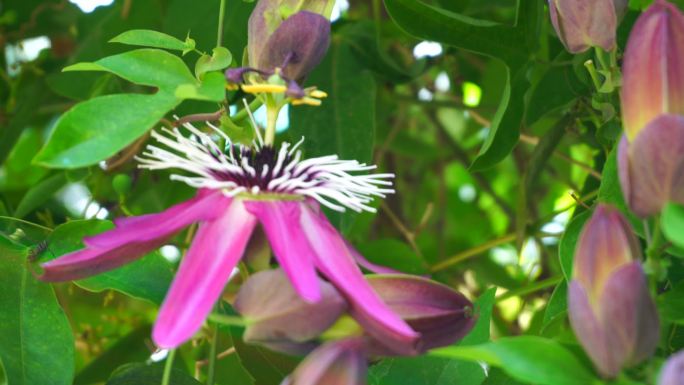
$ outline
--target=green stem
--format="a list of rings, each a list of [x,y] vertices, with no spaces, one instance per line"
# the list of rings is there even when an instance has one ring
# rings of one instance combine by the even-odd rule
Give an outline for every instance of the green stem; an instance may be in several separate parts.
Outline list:
[[[556,285],[563,280],[563,276],[556,276],[540,281],[536,282],[530,285],[517,289],[509,291],[496,298],[496,302],[500,302],[509,298],[518,296],[522,296],[530,294]]]
[[[208,320],[217,324],[225,325],[230,326],[234,326],[245,327],[245,321],[240,317],[213,313],[209,315]]]
[[[210,346],[209,359],[207,379],[206,385],[214,385],[215,381],[215,373],[217,352],[218,338],[218,327],[214,326],[214,334],[212,337],[211,345]]]
[[[275,139],[277,119],[281,108],[275,104],[269,103],[267,106],[266,115],[267,113],[267,122],[266,129],[264,137],[264,141],[265,145],[269,146],[273,146]]]
[[[437,272],[448,268],[461,262],[481,254],[482,253],[500,245],[512,242],[516,240],[516,234],[509,234],[500,238],[489,241],[483,244],[467,250],[451,257],[431,267],[431,272]]]
[[[173,350],[169,350],[166,360],[165,366],[163,374],[162,381],[161,385],[170,385],[171,375],[173,366],[173,362],[175,357],[175,349]]]
[[[601,89],[601,84],[600,79],[595,66],[593,60],[587,60],[584,64],[585,68],[587,69],[589,73],[593,83],[597,91]]]
[[[249,117],[249,114],[246,108],[241,109],[243,110],[238,111],[235,115],[230,118],[234,122],[240,122],[245,119]],[[254,111],[260,107],[262,106],[263,102],[260,98],[255,98],[249,105],[249,111]]]
[[[217,47],[220,47],[222,44],[223,35],[224,27],[225,5],[226,0],[221,0],[220,3],[219,14],[217,32]]]

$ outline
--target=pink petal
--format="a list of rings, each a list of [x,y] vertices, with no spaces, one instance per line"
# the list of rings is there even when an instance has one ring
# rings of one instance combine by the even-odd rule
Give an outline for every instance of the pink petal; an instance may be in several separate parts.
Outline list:
[[[256,218],[246,211],[241,200],[235,199],[218,219],[201,224],[191,246],[183,260],[159,313],[153,332],[153,341],[162,348],[175,348],[193,336],[197,332],[219,298],[234,268],[243,254],[251,234],[256,224]]]
[[[321,300],[321,292],[318,277],[315,270],[313,252],[302,231],[300,223],[300,203],[292,201],[251,201],[245,203],[246,209],[257,217],[260,221],[268,238],[276,258],[300,296],[307,302],[313,303]]]
[[[160,213],[140,216],[116,221],[117,228],[95,236],[85,238],[84,242],[87,246],[97,248],[108,248],[117,247],[132,242],[147,241],[167,236],[176,232],[194,222],[216,218],[230,202],[230,199],[222,195],[219,191],[208,193],[200,193],[195,197],[185,202],[176,205]]]
[[[663,114],[648,123],[628,145],[621,144],[619,154],[623,157],[627,152],[627,161],[621,159],[619,164],[621,168],[620,172],[627,174],[621,177],[623,188],[628,189],[626,195],[630,208],[641,217],[646,217],[658,213],[668,201],[674,201],[678,203],[684,203],[684,116],[671,114]]]
[[[649,357],[654,353],[659,341],[660,324],[656,307],[650,296],[645,275],[639,262],[634,262],[616,271],[607,282],[601,297],[600,308],[602,321],[608,333],[611,348],[616,352],[620,352],[622,363],[637,364]]]
[[[351,304],[351,313],[365,328],[372,335],[393,349],[408,354],[414,354],[418,351],[416,346],[419,334],[414,331],[395,313],[385,304],[365,279],[346,245],[344,240],[329,222],[322,213],[317,214],[304,203],[301,203],[301,223],[305,234],[315,253],[317,267],[345,296]]]
[[[676,6],[665,1],[657,1],[641,14],[631,31],[624,55],[621,97],[624,129],[630,141],[651,121],[662,113],[684,114],[684,15]]]
[[[75,280],[84,278],[114,269],[141,257],[156,249],[166,243],[168,237],[158,238],[145,242],[138,242],[128,243],[114,248],[104,249],[88,248],[70,253],[45,263],[41,267],[45,270],[38,278],[44,281],[49,281],[54,282]]]
[[[571,325],[579,341],[599,372],[606,377],[613,377],[620,371],[622,363],[615,357],[616,352],[612,350],[609,345],[608,337],[602,323],[597,317],[584,289],[577,280],[570,281],[568,296],[568,313]]]

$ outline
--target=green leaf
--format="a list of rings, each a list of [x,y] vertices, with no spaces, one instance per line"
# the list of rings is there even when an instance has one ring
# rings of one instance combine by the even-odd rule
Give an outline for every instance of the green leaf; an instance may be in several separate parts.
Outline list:
[[[237,335],[236,330],[231,328],[231,332],[235,350],[239,358],[243,368],[247,370],[254,379],[256,384],[263,385],[279,385],[287,375],[289,375],[297,366],[298,362],[295,358],[279,353],[265,349],[255,345],[248,345],[243,342],[241,336]]]
[[[175,92],[175,96],[180,99],[190,99],[212,101],[218,102],[225,99],[225,79],[222,73],[218,72],[212,72],[205,74],[200,85],[192,84],[183,84],[178,86]]]
[[[567,288],[568,290],[567,282],[563,281],[556,286],[550,298],[545,310],[542,329],[544,328],[557,319],[564,316],[567,312]]]
[[[17,218],[22,218],[41,206],[53,197],[54,193],[62,188],[67,182],[66,173],[60,172],[43,180],[28,190],[19,203],[15,211],[14,216]]]
[[[164,33],[152,30],[136,29],[138,30],[129,30],[111,39],[110,42],[120,43],[130,45],[151,47],[183,51],[194,49],[194,41],[190,40],[185,42]]]
[[[663,318],[669,321],[684,324],[684,284],[680,283],[670,290],[658,296],[657,300],[659,311]]]
[[[576,216],[571,220],[561,238],[559,245],[559,256],[562,270],[566,280],[569,282],[572,278],[572,274],[575,248],[584,225],[591,216],[591,212],[586,211]]]
[[[116,290],[132,297],[146,300],[159,305],[163,300],[167,290],[173,278],[173,270],[171,264],[164,259],[158,252],[153,252],[144,257],[117,269],[75,282],[85,289],[96,292],[100,292],[104,290]],[[68,222],[56,227],[47,239],[48,249],[44,252],[42,257],[48,257],[52,259],[70,252],[83,248],[82,239],[87,236],[94,235],[113,228],[112,223],[108,221],[92,220],[78,220]]]
[[[157,364],[153,365],[137,364],[130,364],[121,367],[115,371],[106,383],[106,385],[144,385],[161,384],[164,370],[164,365]],[[174,367],[172,368],[170,384],[175,385],[201,385],[201,383],[184,371]]]
[[[202,79],[204,74],[208,72],[221,70],[226,68],[232,63],[232,55],[229,50],[223,47],[215,47],[211,56],[207,55],[202,55],[197,61],[195,67],[195,75],[198,79]]]
[[[0,190],[10,190],[28,188],[39,182],[46,174],[47,170],[31,164],[32,158],[42,145],[43,141],[43,135],[39,130],[29,127],[23,131],[4,164],[0,165]]]
[[[47,144],[34,158],[34,162],[47,167],[60,168],[77,168],[92,165],[114,155],[153,127],[164,115],[180,102],[174,95],[160,92],[154,95],[123,94],[98,97],[78,104],[61,116],[57,123],[54,131]]]
[[[471,331],[460,343],[460,345],[470,345],[477,344],[489,341],[490,337],[491,319],[494,307],[497,289],[493,287],[486,290],[474,303],[475,313],[478,318],[475,325]]]
[[[291,136],[295,142],[302,136],[306,138],[304,145],[307,156],[316,156],[336,154],[343,159],[355,159],[361,162],[370,162],[375,134],[375,104],[376,90],[373,76],[362,68],[351,53],[351,47],[346,43],[334,39],[325,59],[309,77],[309,83],[315,85],[320,89],[326,91],[329,95],[319,107],[299,106],[290,108],[290,128]]]
[[[158,88],[158,92],[152,95],[136,94],[122,94],[101,96],[78,104],[61,116],[47,144],[33,160],[37,163],[48,167],[63,168],[77,168],[94,164],[111,156],[133,142],[154,126],[162,117],[182,101],[174,95],[179,85],[185,84],[199,86],[199,84],[179,57],[158,49],[140,49],[117,55],[106,57],[93,63],[82,63],[66,68],[65,70],[107,71],[134,83]],[[211,92],[204,90],[199,94],[214,96]]]
[[[493,366],[499,367],[515,379],[526,382],[543,385],[586,385],[599,382],[589,370],[567,349],[555,341],[534,336],[521,336],[519,337],[505,337],[493,342],[472,346],[454,346],[436,350],[430,353],[442,357],[447,357],[487,363]]]
[[[662,213],[661,221],[663,232],[666,238],[679,248],[684,248],[684,206],[674,203],[668,203],[665,207]]]
[[[68,385],[72,383],[74,368],[74,338],[68,321],[61,309],[51,286],[35,279],[32,273],[26,269],[26,258],[27,250],[19,247],[0,237],[0,307],[0,356],[9,385]]]

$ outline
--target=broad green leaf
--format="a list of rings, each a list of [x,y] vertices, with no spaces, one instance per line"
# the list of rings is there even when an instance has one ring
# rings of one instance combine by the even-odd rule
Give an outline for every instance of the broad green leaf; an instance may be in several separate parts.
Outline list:
[[[8,383],[12,385],[68,385],[72,383],[74,368],[74,338],[68,321],[61,309],[51,286],[35,279],[32,272],[28,270],[26,261],[27,249],[14,245],[4,238],[0,238],[0,307],[0,356]]]
[[[179,84],[192,83],[196,81],[183,61],[177,56],[162,50],[154,49],[140,49],[106,57],[92,63],[80,63],[64,68],[64,71],[107,71],[133,83],[155,87],[167,92],[172,92]]]
[[[567,349],[555,341],[534,336],[521,336],[519,337],[505,337],[493,342],[472,346],[454,346],[435,350],[431,354],[438,356],[482,362],[501,368],[512,377],[521,381],[542,385],[587,385],[599,382],[589,370]]]
[[[461,341],[459,345],[468,345],[479,344],[490,340],[490,336],[491,320],[495,302],[496,293],[497,289],[495,287],[487,289],[474,303],[476,317],[478,317],[475,325],[469,334]]]
[[[559,246],[559,256],[562,270],[566,280],[569,282],[572,278],[573,265],[575,249],[577,243],[581,232],[585,224],[591,216],[591,212],[587,211],[576,216],[571,220],[561,238]]]
[[[376,91],[373,76],[362,68],[351,53],[351,48],[347,43],[334,40],[325,59],[310,75],[308,83],[314,85],[328,93],[329,97],[324,100],[320,107],[299,106],[290,108],[290,130],[292,139],[296,142],[301,136],[305,137],[304,147],[307,156],[316,156],[336,154],[343,159],[355,159],[361,162],[370,162],[375,132],[375,103]]]
[[[60,172],[41,181],[30,189],[27,192],[17,206],[14,216],[21,219],[51,199],[55,192],[62,188],[67,182],[66,173]]]
[[[17,84],[16,104],[13,109],[9,109],[3,112],[9,118],[8,122],[2,123],[2,129],[0,129],[0,164],[3,164],[6,158],[10,154],[15,143],[20,137],[23,131],[29,123],[35,116],[36,111],[46,96],[45,85],[42,78],[38,78],[23,76]]]
[[[115,154],[120,150],[133,142],[154,126],[162,117],[182,101],[175,94],[176,90],[182,83],[199,87],[200,85],[180,58],[165,51],[154,49],[140,49],[104,58],[92,63],[81,63],[65,68],[66,71],[107,71],[134,83],[158,88],[157,92],[151,95],[139,94],[122,94],[101,96],[78,104],[61,116],[47,144],[33,160],[39,164],[50,167],[63,168],[76,168],[94,164]]]
[[[142,364],[128,364],[117,369],[107,381],[105,385],[152,385],[161,384],[165,365],[161,364],[148,365]],[[174,367],[171,374],[170,384],[175,385],[202,385],[196,379],[182,370]]]
[[[544,313],[543,324],[542,328],[544,328],[552,322],[560,317],[563,317],[567,311],[567,288],[568,290],[567,282],[562,281],[561,283],[556,286],[546,306],[546,309]]]
[[[47,170],[31,164],[32,158],[42,145],[43,141],[43,136],[41,132],[33,127],[25,129],[6,160],[0,167],[0,190],[10,190],[27,188],[36,184],[46,175]]]
[[[249,345],[244,343],[241,337],[236,330],[231,328],[231,333],[236,353],[240,360],[242,367],[248,371],[251,376],[255,380],[255,384],[264,385],[279,385],[287,375],[289,375],[297,366],[298,360],[292,357],[263,348],[256,345]]]
[[[136,298],[147,300],[160,305],[173,278],[173,272],[171,264],[164,259],[158,252],[154,252],[140,259],[114,270],[97,275],[93,277],[77,281],[75,282],[85,289],[97,292],[105,290],[115,290]],[[110,221],[91,220],[79,220],[68,222],[55,228],[48,238],[48,248],[41,257],[51,259],[79,249],[83,248],[82,239],[87,236],[98,234],[114,227]]]
[[[672,242],[676,246],[680,248],[684,248],[684,206],[674,203],[668,203],[665,207],[662,213],[661,221],[663,232],[668,240]]]
[[[153,95],[126,94],[108,95],[88,100],[78,104],[61,116],[57,123],[54,131],[47,144],[34,158],[34,162],[47,167],[66,168],[77,168],[91,165],[112,156],[141,136],[155,125],[164,115],[180,102],[173,94],[159,92]]]
[[[225,79],[222,73],[218,72],[209,72],[203,78],[201,84],[183,84],[178,86],[175,92],[175,96],[180,99],[190,99],[212,101],[218,102],[225,99]]]
[[[110,42],[120,43],[130,45],[151,47],[183,51],[194,49],[194,41],[191,39],[185,42],[167,34],[152,30],[135,29],[127,31],[111,39]]]
[[[208,72],[221,70],[226,68],[232,63],[232,55],[229,50],[223,47],[214,48],[211,56],[207,55],[202,55],[197,61],[195,67],[195,75],[198,79],[202,79],[204,74]]]
[[[684,324],[684,283],[680,283],[672,288],[672,289],[658,296],[657,299],[658,306],[660,313],[664,319],[681,324]]]

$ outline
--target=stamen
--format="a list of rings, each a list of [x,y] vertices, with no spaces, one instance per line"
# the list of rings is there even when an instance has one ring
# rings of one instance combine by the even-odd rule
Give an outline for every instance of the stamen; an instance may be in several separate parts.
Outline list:
[[[224,138],[229,145],[222,151],[209,135],[186,123],[185,128],[192,134],[191,138],[184,137],[178,129],[171,130],[164,128],[160,131],[153,132],[152,136],[163,148],[150,144],[138,159],[141,168],[154,169],[180,169],[192,175],[173,174],[170,179],[183,182],[195,188],[205,188],[221,190],[225,195],[231,197],[240,194],[281,194],[308,197],[333,210],[342,211],[349,209],[359,212],[366,211],[376,212],[370,204],[374,197],[383,197],[394,192],[391,180],[395,175],[389,173],[373,174],[361,174],[376,168],[354,160],[341,160],[335,155],[302,159],[300,147],[303,142],[303,138],[293,146],[284,142],[278,150],[256,142],[252,148],[232,143],[229,138],[215,126],[208,125],[213,132]]]

